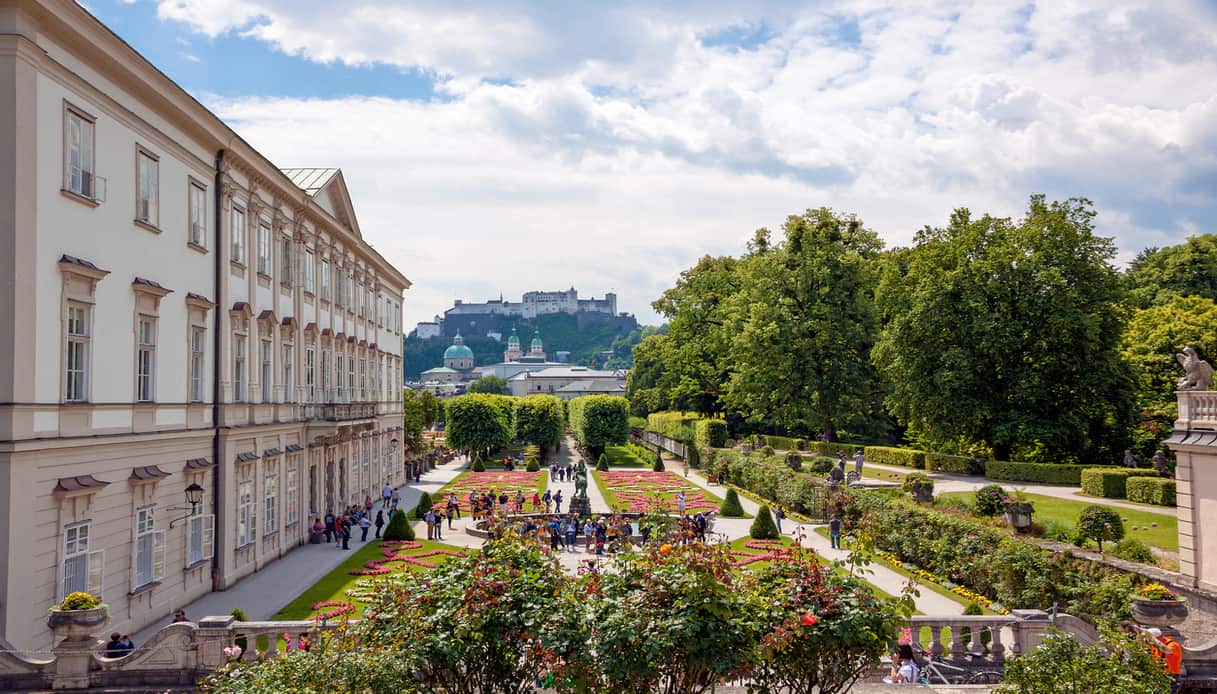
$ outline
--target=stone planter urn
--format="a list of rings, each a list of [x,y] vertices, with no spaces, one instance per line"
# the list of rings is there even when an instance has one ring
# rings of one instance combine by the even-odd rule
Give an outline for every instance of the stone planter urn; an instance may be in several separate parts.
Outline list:
[[[96,634],[104,630],[109,621],[108,607],[100,606],[91,609],[75,610],[51,610],[48,619],[48,625],[54,634],[65,642],[82,642],[94,640]]]
[[[1155,600],[1138,597],[1134,597],[1132,601],[1131,610],[1133,618],[1140,624],[1162,628],[1167,628],[1185,621],[1190,613],[1185,597],[1172,600]]]
[[[911,491],[912,499],[917,502],[926,503],[934,502],[933,486],[916,486]]]
[[[1023,533],[1028,532],[1032,523],[1033,508],[1031,504],[1026,502],[1009,502],[1004,505],[1003,512],[1003,518],[1016,532]]]

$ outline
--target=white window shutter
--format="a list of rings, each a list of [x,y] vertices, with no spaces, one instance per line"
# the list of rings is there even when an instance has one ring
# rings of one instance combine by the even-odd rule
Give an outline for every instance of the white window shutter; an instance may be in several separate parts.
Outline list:
[[[214,546],[215,514],[201,516],[203,542],[202,543],[202,558],[207,559],[213,558],[214,554]]]
[[[153,552],[152,581],[159,581],[163,580],[165,575],[165,558],[166,548],[165,535],[166,531],[163,530],[154,532]]]
[[[99,597],[102,596],[104,588],[105,549],[88,552],[88,592]]]

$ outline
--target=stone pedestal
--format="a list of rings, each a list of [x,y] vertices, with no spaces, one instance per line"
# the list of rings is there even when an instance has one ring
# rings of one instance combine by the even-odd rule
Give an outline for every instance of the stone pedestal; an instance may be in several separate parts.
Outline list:
[[[53,648],[55,663],[52,684],[53,689],[84,689],[90,687],[90,674],[95,656],[101,652],[106,642],[100,639],[88,640],[63,640]]]
[[[591,516],[590,499],[586,496],[577,496],[571,499],[569,506],[569,512],[579,517]]]

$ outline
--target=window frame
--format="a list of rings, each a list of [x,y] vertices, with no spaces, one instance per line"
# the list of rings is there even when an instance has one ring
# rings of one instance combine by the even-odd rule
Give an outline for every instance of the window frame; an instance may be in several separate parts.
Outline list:
[[[269,223],[263,220],[259,220],[257,232],[257,256],[256,273],[270,278],[272,272],[271,239],[271,227]]]
[[[278,462],[273,460],[266,463],[263,482],[263,488],[264,536],[272,535],[278,532]]]
[[[165,568],[165,543],[163,530],[157,530],[155,515],[156,506],[153,504],[137,508],[133,520],[133,531],[131,581],[132,592],[163,581]],[[147,563],[146,574],[141,574],[144,568]]]
[[[309,294],[314,294],[316,287],[316,270],[315,266],[316,258],[314,251],[312,249],[306,248],[304,252],[304,291]]]
[[[151,403],[156,402],[156,368],[157,346],[157,317],[146,314],[137,314],[136,325],[136,338],[135,403]],[[145,335],[145,325],[149,327]]]
[[[330,289],[331,281],[331,263],[328,257],[323,256],[321,259],[320,282],[320,294],[323,301],[330,301],[331,295]]]
[[[187,245],[197,249],[205,251],[207,247],[207,188],[205,184],[192,176],[187,176]],[[198,210],[199,216],[196,220],[196,195],[199,199]]]
[[[316,352],[315,348],[307,345],[305,353],[305,396],[309,402],[316,402]]]
[[[70,593],[79,591],[101,596],[104,589],[104,550],[96,550],[92,548],[91,518],[62,526],[61,534],[59,572],[57,589],[59,601]],[[68,586],[68,564],[75,560],[81,560],[78,574],[74,572],[73,576],[79,576],[81,582]],[[75,551],[69,551],[69,537],[75,530]],[[80,537],[80,530],[84,531],[83,544]]]
[[[267,339],[262,339],[259,346],[260,350],[259,356],[260,360],[260,376],[261,402],[265,403],[269,403],[273,401],[273,340]]]
[[[282,284],[288,287],[292,287],[295,277],[294,266],[295,251],[293,247],[293,239],[288,236],[284,235],[280,237],[280,272],[279,277]]]
[[[215,514],[204,514],[201,506],[196,506],[187,519],[185,562],[187,568],[214,558]]]
[[[229,215],[230,247],[230,261],[238,264],[244,267],[247,259],[247,245],[248,213],[246,208],[234,204]]]
[[[188,346],[190,355],[189,362],[189,401],[193,403],[201,403],[205,401],[206,381],[206,326],[190,325],[189,330],[190,342]]]
[[[282,347],[282,358],[283,362],[282,367],[283,389],[283,402],[292,404],[295,400],[294,395],[294,345],[285,343]]]
[[[63,329],[64,339],[64,349],[63,376],[64,380],[63,397],[65,403],[82,403],[89,402],[90,391],[92,331],[91,326],[93,305],[82,302],[67,300]],[[71,366],[74,345],[80,345],[79,392],[76,397],[72,397],[73,370]],[[81,311],[80,323],[83,333],[72,333],[72,313],[74,309]]]
[[[294,456],[286,462],[284,474],[284,503],[285,511],[284,515],[285,527],[295,524],[299,519],[298,501],[299,461]]]
[[[237,506],[238,510],[236,527],[237,537],[236,549],[239,549],[253,544],[256,540],[256,505],[254,498],[256,491],[256,485],[251,472],[247,471],[245,479],[239,479],[237,483]]]
[[[96,193],[96,117],[65,99],[63,103],[63,166],[62,191],[95,205],[99,202]],[[79,189],[72,187],[71,164],[71,120],[73,116],[79,119],[83,125],[87,123],[90,143],[89,147],[88,168],[86,169],[83,155],[80,159],[81,184]],[[94,188],[91,195],[85,192],[84,175],[86,173],[93,177]],[[86,130],[82,126],[81,133]]]
[[[248,375],[247,370],[248,364],[247,335],[241,334],[233,334],[233,402],[247,402],[248,397],[247,388]]]
[[[135,202],[134,221],[137,225],[159,233],[159,204],[160,200],[159,189],[159,156],[137,142],[135,154]],[[152,196],[149,200],[149,214],[147,218],[141,218],[140,214],[144,191],[144,184],[142,167],[144,159],[149,162],[154,174],[152,182],[153,190]]]

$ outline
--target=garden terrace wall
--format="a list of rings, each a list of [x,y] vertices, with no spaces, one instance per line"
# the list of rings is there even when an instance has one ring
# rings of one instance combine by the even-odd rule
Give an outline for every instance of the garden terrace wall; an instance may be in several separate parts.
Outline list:
[[[1136,502],[1165,506],[1176,506],[1176,480],[1157,477],[1138,476],[1128,478],[1126,484],[1127,500]]]
[[[1102,468],[1087,468],[1081,472],[1080,479],[1081,488],[1084,493],[1091,496],[1118,499],[1126,499],[1126,483],[1130,477],[1158,477],[1157,471],[1152,469]]]

